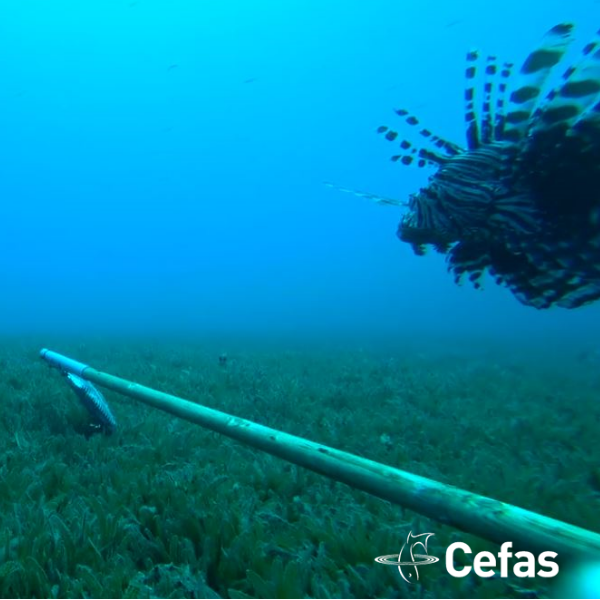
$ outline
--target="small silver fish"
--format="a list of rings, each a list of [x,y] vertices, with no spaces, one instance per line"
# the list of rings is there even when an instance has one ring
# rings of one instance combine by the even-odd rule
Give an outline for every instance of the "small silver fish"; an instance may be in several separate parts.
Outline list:
[[[107,434],[113,433],[116,429],[117,423],[102,393],[95,388],[91,383],[78,376],[67,372],[65,376],[69,385],[81,402],[91,415],[93,422],[101,428]]]

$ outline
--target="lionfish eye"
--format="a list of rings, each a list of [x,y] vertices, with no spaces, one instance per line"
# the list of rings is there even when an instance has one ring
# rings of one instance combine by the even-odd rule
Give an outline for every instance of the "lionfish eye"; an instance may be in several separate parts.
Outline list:
[[[411,193],[410,195],[409,193],[409,198],[408,205],[409,209],[414,210],[416,205],[418,201],[418,195],[420,194],[415,193]]]

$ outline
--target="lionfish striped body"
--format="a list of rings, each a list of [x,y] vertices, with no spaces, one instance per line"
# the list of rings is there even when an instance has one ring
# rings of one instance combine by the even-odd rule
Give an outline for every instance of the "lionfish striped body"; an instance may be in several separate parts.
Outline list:
[[[510,64],[499,65],[493,56],[487,59],[480,100],[475,85],[477,53],[468,53],[466,104],[467,148],[462,148],[423,129],[419,131],[428,143],[419,149],[406,139],[400,143],[401,153],[391,157],[402,164],[438,167],[426,187],[411,197],[398,229],[398,238],[411,244],[416,254],[423,254],[429,245],[447,254],[449,267],[458,282],[466,276],[478,287],[484,272],[490,273],[499,284],[506,285],[522,303],[538,308],[557,306],[575,308],[600,298],[600,32],[584,49],[578,62],[566,70],[557,86],[548,92],[547,88],[573,38],[573,25],[561,24],[551,29],[515,75]],[[386,126],[377,130],[393,143],[399,135]],[[418,119],[400,109],[398,113],[409,125],[419,126]]]

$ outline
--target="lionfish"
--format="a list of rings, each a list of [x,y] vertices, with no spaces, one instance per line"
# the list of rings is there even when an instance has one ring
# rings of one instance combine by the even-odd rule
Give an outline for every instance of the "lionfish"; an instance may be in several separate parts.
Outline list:
[[[501,285],[506,286],[521,303],[540,309],[555,306],[576,308],[600,298],[600,32],[583,48],[580,58],[560,76],[562,59],[574,38],[574,25],[563,23],[551,28],[515,74],[512,63],[499,63],[495,57],[487,57],[481,85],[476,85],[479,57],[475,51],[468,52],[466,74],[466,149],[421,127],[417,118],[404,109],[395,111],[408,125],[418,128],[423,140],[421,147],[408,140],[399,141],[400,152],[391,158],[405,165],[432,166],[437,169],[423,188],[406,202],[358,193],[378,202],[404,206],[406,211],[398,227],[397,237],[410,244],[418,256],[430,246],[447,256],[448,267],[458,284],[465,276],[478,288],[486,271]],[[393,143],[399,133],[383,125],[377,131]]]

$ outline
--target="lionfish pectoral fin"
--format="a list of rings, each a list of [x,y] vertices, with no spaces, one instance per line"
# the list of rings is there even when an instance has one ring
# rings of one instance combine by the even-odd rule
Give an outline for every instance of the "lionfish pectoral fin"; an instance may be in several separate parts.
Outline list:
[[[481,276],[487,271],[498,284],[508,288],[521,303],[539,309],[546,309],[555,305],[570,309],[580,307],[600,299],[600,267],[595,266],[594,258],[584,243],[578,248],[569,243],[550,239],[541,243],[529,242],[525,240],[506,241],[462,242],[458,244],[451,250],[448,261],[450,270],[458,284],[466,276],[476,287],[480,287]]]

